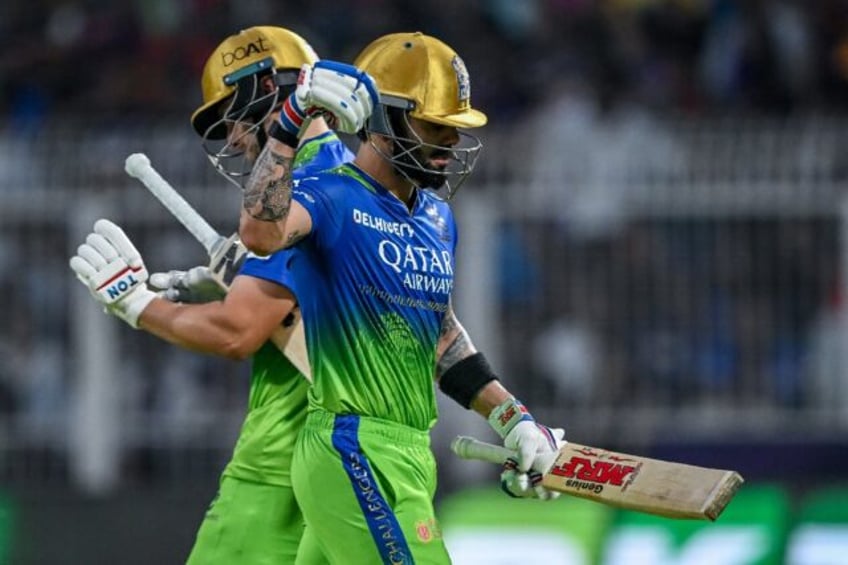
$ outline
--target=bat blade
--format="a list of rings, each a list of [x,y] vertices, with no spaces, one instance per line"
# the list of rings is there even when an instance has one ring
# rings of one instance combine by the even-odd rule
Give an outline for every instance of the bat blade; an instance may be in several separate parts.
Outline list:
[[[569,442],[560,451],[543,478],[542,485],[551,490],[621,508],[673,518],[716,520],[745,480],[734,471],[709,468],[621,453]],[[515,453],[505,448],[460,436],[454,440],[451,447],[459,457],[501,463],[508,457],[514,457]]]
[[[299,307],[292,312],[292,319],[289,323],[278,328],[271,334],[270,339],[286,356],[291,362],[304,376],[311,384],[312,380],[311,368],[308,362],[308,354],[306,346],[304,326]]]

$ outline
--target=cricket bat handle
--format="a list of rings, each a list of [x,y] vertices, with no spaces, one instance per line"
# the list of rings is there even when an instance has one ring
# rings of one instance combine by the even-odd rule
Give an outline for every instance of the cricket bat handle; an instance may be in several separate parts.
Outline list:
[[[128,155],[125,162],[125,171],[131,176],[138,179],[204,247],[210,257],[210,266],[213,270],[213,275],[228,288],[237,272],[246,251],[237,239],[237,233],[228,238],[221,236],[152,166],[148,157],[142,153]],[[278,327],[269,338],[311,383],[312,380],[305,343],[303,323],[299,317],[291,328]]]
[[[504,447],[489,443],[480,441],[474,438],[466,436],[457,436],[451,443],[451,449],[455,454],[464,459],[481,460],[496,464],[503,464],[506,459],[510,458],[517,459],[517,453]]]
[[[143,153],[134,153],[127,157],[125,163],[125,170],[127,174],[141,181],[144,185],[183,225],[203,246],[212,257],[226,240],[153,168],[148,157]]]

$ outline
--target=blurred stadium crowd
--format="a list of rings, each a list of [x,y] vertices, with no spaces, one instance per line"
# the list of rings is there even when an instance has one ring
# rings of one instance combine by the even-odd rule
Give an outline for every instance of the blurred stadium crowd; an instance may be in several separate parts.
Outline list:
[[[516,123],[563,88],[586,89],[604,108],[633,103],[663,112],[698,114],[733,111],[786,113],[802,109],[844,109],[848,102],[848,5],[844,0],[571,0],[433,0],[418,3],[395,0],[308,1],[156,0],[111,3],[104,0],[36,0],[4,2],[0,10],[0,111],[17,127],[41,128],[50,115],[83,115],[92,120],[139,120],[150,115],[175,114],[184,120],[198,99],[197,77],[207,55],[220,39],[242,27],[263,23],[287,26],[303,34],[324,57],[349,60],[374,37],[390,31],[419,29],[441,38],[457,48],[471,68],[476,105],[488,111],[497,127]]]
[[[482,194],[494,199],[500,214],[487,229],[497,236],[497,271],[490,274],[499,280],[496,320],[503,329],[502,369],[527,380],[525,399],[537,406],[620,405],[674,406],[688,401],[726,406],[838,407],[847,394],[835,382],[840,364],[836,315],[842,302],[839,235],[845,139],[838,121],[814,116],[837,116],[848,110],[848,1],[752,0],[436,0],[414,3],[390,0],[312,1],[151,0],[131,2],[33,0],[0,6],[0,105],[8,140],[0,157],[0,183],[9,222],[1,250],[3,296],[10,296],[0,347],[7,353],[0,374],[0,414],[48,415],[61,430],[72,360],[66,319],[72,306],[66,295],[54,293],[43,281],[68,279],[67,206],[79,204],[86,193],[130,185],[120,166],[127,154],[143,146],[178,187],[217,183],[189,130],[188,117],[199,100],[198,75],[206,57],[222,36],[258,22],[280,23],[303,33],[324,56],[348,60],[373,37],[399,29],[422,29],[455,45],[471,69],[475,103],[490,115],[486,154],[457,205],[477,206]],[[127,369],[126,401],[142,410],[180,419],[192,405],[237,415],[242,382],[230,380],[234,365],[177,351],[135,334],[144,358]],[[150,201],[153,216],[134,228],[152,268],[188,267],[194,244]],[[11,275],[27,247],[47,255],[26,283]],[[45,206],[52,210],[19,222],[38,201],[31,187],[47,188]],[[724,210],[708,211],[700,204],[725,193]],[[83,128],[57,131],[71,123]]]
[[[783,453],[740,449],[728,465],[794,484],[844,476],[848,415],[846,328],[848,108],[848,0],[310,0],[130,0],[13,0],[0,3],[0,312],[0,477],[7,486],[70,484],[74,453],[84,453],[86,439],[73,438],[84,380],[80,365],[87,321],[110,334],[109,350],[122,361],[111,396],[100,404],[112,411],[122,483],[193,484],[199,479],[213,480],[230,451],[247,396],[246,365],[177,350],[94,312],[66,263],[97,198],[129,230],[152,270],[189,267],[205,260],[200,248],[121,168],[127,154],[144,149],[164,175],[221,231],[233,230],[238,196],[209,168],[187,119],[199,102],[199,73],[208,54],[226,34],[262,22],[290,27],[309,39],[324,57],[350,61],[367,42],[386,32],[417,29],[442,38],[462,55],[471,73],[474,103],[491,116],[478,169],[456,200],[465,246],[461,261],[472,265],[464,280],[477,338],[541,420],[563,422],[570,437],[607,446],[647,448],[665,438],[711,433],[718,442],[740,445],[746,435],[776,448],[797,439],[794,468]],[[439,424],[434,437],[448,493],[467,478],[444,447],[454,429]],[[835,442],[835,460],[802,456],[805,444]]]

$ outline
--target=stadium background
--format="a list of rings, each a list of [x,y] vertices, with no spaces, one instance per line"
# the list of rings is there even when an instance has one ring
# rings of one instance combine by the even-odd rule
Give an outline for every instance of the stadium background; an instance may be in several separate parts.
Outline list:
[[[201,249],[151,197],[121,171],[125,155],[141,150],[221,232],[233,231],[239,195],[210,169],[187,120],[199,100],[198,76],[206,56],[223,37],[242,27],[265,23],[285,25],[307,37],[324,57],[348,60],[378,34],[418,28],[455,46],[471,72],[474,102],[491,116],[478,169],[455,201],[463,236],[456,303],[477,344],[543,422],[566,426],[568,437],[585,443],[742,471],[749,482],[716,526],[656,521],[570,500],[539,507],[491,495],[496,468],[454,460],[446,446],[456,432],[492,439],[481,420],[444,401],[433,441],[441,459],[439,506],[457,563],[845,563],[848,552],[848,402],[845,289],[848,272],[848,3],[843,0],[442,0],[407,2],[386,0],[238,1],[208,0],[83,1],[11,0],[0,5],[0,375],[0,563],[178,563],[184,558],[232,445],[245,407],[247,365],[184,353],[102,315],[72,276],[66,260],[95,218],[105,215],[128,227],[152,270],[191,266],[205,260]]]

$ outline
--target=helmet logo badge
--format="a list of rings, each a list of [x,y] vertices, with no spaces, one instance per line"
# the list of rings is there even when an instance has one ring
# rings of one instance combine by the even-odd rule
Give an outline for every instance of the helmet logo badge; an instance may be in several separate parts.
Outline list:
[[[455,55],[451,62],[453,68],[456,74],[458,89],[458,98],[460,102],[467,102],[470,98],[470,78],[466,67],[463,61],[460,57]]]
[[[259,37],[257,41],[248,43],[246,46],[238,46],[231,51],[224,51],[221,53],[223,66],[227,67],[238,61],[269,51],[271,49],[265,44],[265,40],[263,37]]]

